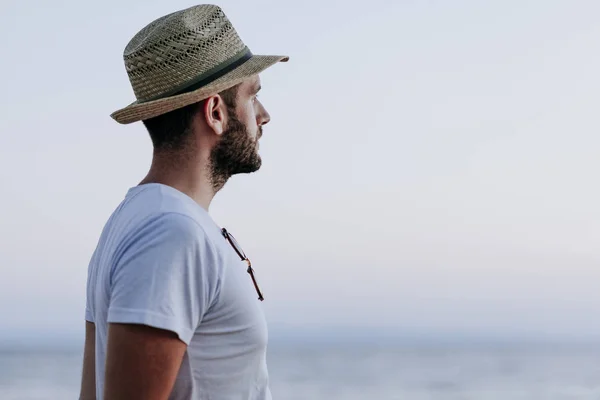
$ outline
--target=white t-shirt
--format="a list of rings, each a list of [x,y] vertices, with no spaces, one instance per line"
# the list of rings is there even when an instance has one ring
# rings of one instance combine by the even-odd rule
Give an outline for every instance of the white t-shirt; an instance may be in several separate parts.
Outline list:
[[[86,320],[96,323],[96,395],[99,400],[103,398],[108,323],[138,323],[175,332],[188,346],[170,400],[271,400],[266,363],[267,331],[266,322],[246,264],[240,258],[206,211],[186,195],[169,186],[158,184],[146,184],[129,189],[125,198],[106,223],[88,268]]]

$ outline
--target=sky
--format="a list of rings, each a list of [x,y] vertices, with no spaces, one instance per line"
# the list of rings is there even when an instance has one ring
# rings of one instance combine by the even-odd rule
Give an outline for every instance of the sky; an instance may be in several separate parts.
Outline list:
[[[599,129],[600,57],[600,3],[594,0],[444,1],[278,1],[219,1],[240,35],[255,54],[286,54],[291,60],[263,72],[261,99],[273,117],[261,140],[262,169],[256,174],[234,177],[216,197],[210,211],[216,222],[232,231],[252,261],[265,296],[264,309],[273,332],[347,332],[477,336],[586,339],[600,335],[600,185]],[[0,117],[0,341],[82,338],[87,265],[105,221],[129,189],[145,176],[151,159],[151,144],[142,124],[118,125],[108,115],[135,100],[121,59],[124,46],[139,29],[159,16],[197,4],[189,1],[11,1],[3,2],[0,22],[3,60],[0,71],[3,78]]]

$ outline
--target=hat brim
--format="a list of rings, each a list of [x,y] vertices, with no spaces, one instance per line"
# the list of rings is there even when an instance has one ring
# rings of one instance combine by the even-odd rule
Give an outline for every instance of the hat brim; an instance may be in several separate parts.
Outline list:
[[[246,79],[263,71],[273,65],[279,62],[286,62],[289,58],[286,56],[275,56],[253,55],[250,59],[240,66],[205,86],[193,91],[173,96],[146,102],[135,102],[126,107],[113,112],[110,116],[117,122],[123,124],[127,124],[152,118],[203,100],[215,94],[232,87],[242,82]]]

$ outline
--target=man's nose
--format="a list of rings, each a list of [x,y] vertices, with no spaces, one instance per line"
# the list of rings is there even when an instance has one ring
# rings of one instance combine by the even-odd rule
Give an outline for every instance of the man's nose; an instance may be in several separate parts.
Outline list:
[[[270,122],[271,119],[269,114],[265,108],[262,104],[259,104],[260,110],[259,114],[259,118],[258,125],[260,126],[265,125]]]

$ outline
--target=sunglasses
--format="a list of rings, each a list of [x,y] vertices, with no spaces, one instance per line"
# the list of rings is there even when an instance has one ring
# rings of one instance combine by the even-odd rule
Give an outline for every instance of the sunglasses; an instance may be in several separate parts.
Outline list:
[[[248,266],[247,271],[250,275],[254,286],[258,295],[258,300],[263,301],[264,298],[259,288],[255,278],[253,269],[250,261],[245,254],[241,247],[232,235],[224,228],[222,228],[222,233],[225,238],[230,244],[243,262],[244,260]]]

